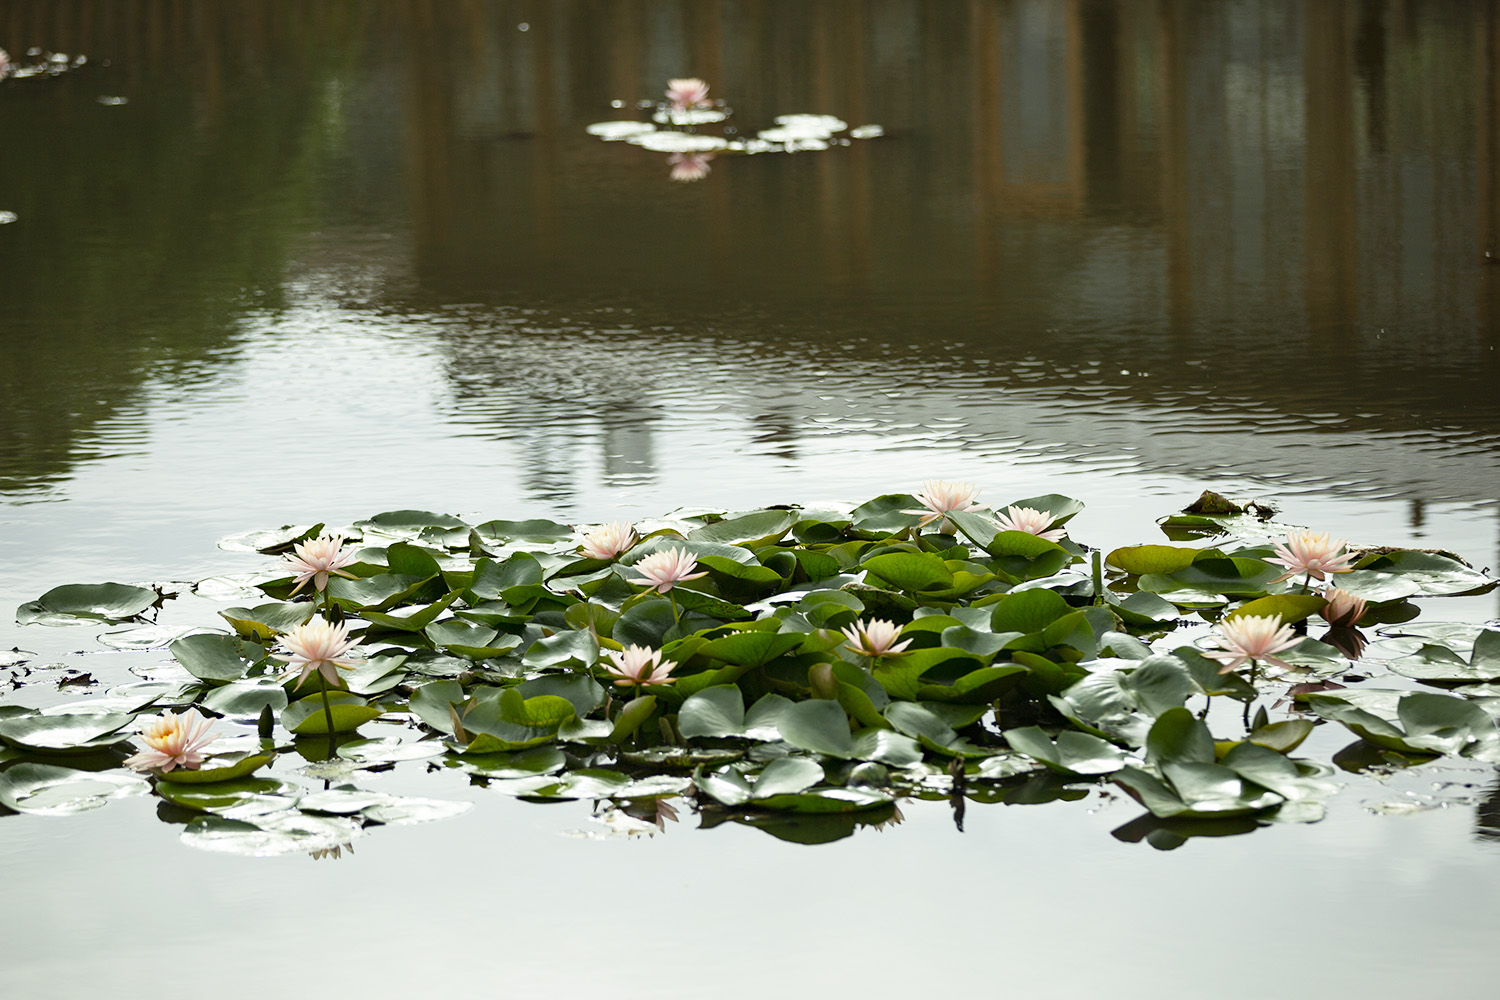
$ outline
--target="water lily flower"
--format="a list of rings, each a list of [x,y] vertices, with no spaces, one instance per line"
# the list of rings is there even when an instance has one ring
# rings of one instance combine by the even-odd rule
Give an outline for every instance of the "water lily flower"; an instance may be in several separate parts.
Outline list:
[[[669,676],[677,664],[673,662],[661,662],[661,651],[632,644],[621,651],[607,650],[610,663],[604,664],[606,672],[616,678],[613,683],[617,686],[624,687],[669,684],[677,679]]]
[[[685,183],[698,181],[707,176],[711,170],[709,165],[715,156],[711,153],[685,153],[679,152],[669,155],[668,162],[671,168],[669,177],[672,181]]]
[[[639,537],[630,522],[613,522],[583,534],[582,553],[589,558],[603,560],[612,560],[638,543]]]
[[[641,560],[632,568],[641,575],[628,582],[653,588],[659,593],[665,594],[673,588],[677,583],[706,576],[708,571],[692,572],[696,567],[696,560],[684,549],[674,547],[650,554]]]
[[[1354,554],[1343,551],[1347,543],[1342,539],[1332,539],[1329,534],[1304,530],[1290,532],[1284,544],[1278,543],[1275,548],[1276,555],[1267,561],[1283,567],[1287,570],[1270,583],[1280,582],[1304,574],[1312,579],[1323,581],[1327,574],[1351,572]]]
[[[158,769],[167,773],[175,768],[198,769],[205,760],[199,750],[216,739],[217,735],[207,734],[213,721],[202,716],[195,707],[179,714],[167,709],[158,717],[146,722],[139,736],[150,747],[130,757],[124,762],[127,767],[141,771]]]
[[[294,554],[287,554],[284,558],[288,569],[298,574],[292,593],[296,594],[311,578],[318,592],[325,591],[330,573],[351,579],[356,578],[342,569],[356,561],[355,552],[343,549],[344,538],[340,535],[325,535],[316,539],[294,544]]]
[[[1294,635],[1291,626],[1283,624],[1280,614],[1267,616],[1243,615],[1224,619],[1218,626],[1220,634],[1211,638],[1221,648],[1208,651],[1207,655],[1224,663],[1219,672],[1228,673],[1248,661],[1265,661],[1292,670],[1293,666],[1274,655],[1295,646],[1300,640]]]
[[[1057,542],[1065,536],[1065,530],[1061,528],[1048,530],[1053,520],[1050,514],[1033,508],[1011,506],[996,517],[1002,530],[1030,533],[1048,541]]]
[[[1328,602],[1318,613],[1331,625],[1337,627],[1350,627],[1357,623],[1365,614],[1368,605],[1364,600],[1341,588],[1330,586],[1324,590],[1323,596]]]
[[[876,658],[898,656],[914,641],[910,639],[900,642],[896,642],[903,628],[892,622],[880,619],[872,619],[867,622],[859,621],[841,631],[848,639],[846,645],[860,655]]]
[[[365,661],[348,655],[362,640],[349,638],[349,623],[333,624],[319,617],[315,617],[280,637],[279,644],[285,653],[272,654],[273,658],[286,662],[289,668],[287,675],[293,670],[301,671],[295,688],[299,688],[315,672],[319,672],[328,684],[335,687],[343,686],[337,668],[349,669]]]
[[[939,480],[924,480],[922,490],[913,495],[924,506],[925,510],[905,510],[901,513],[921,515],[917,526],[919,530],[934,521],[941,519],[939,530],[947,534],[956,529],[944,516],[952,512],[968,512],[988,509],[988,505],[975,503],[981,488],[967,482]]]
[[[3,80],[9,73],[11,68],[8,54],[4,49],[0,49],[0,80]]]
[[[708,104],[707,97],[709,86],[705,81],[699,78],[680,78],[669,80],[665,95],[676,110],[686,110],[700,107]]]

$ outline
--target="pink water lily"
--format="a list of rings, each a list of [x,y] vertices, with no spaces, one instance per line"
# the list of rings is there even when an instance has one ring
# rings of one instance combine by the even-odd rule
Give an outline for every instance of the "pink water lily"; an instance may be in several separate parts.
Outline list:
[[[653,553],[641,559],[633,568],[639,575],[628,582],[649,587],[664,595],[678,583],[706,576],[708,571],[693,572],[696,567],[696,560],[684,549],[674,547]]]
[[[295,688],[299,688],[315,672],[319,673],[331,687],[343,687],[343,682],[338,672],[339,668],[350,669],[365,661],[348,655],[360,643],[360,639],[349,639],[349,623],[333,624],[319,617],[315,617],[279,638],[279,645],[286,653],[272,654],[273,658],[286,662],[289,668],[287,676],[294,670],[300,672]]]
[[[1264,661],[1293,670],[1293,666],[1274,655],[1297,645],[1300,640],[1294,634],[1290,625],[1283,625],[1280,614],[1267,616],[1242,615],[1225,619],[1218,624],[1219,634],[1210,638],[1221,648],[1207,651],[1207,655],[1223,662],[1220,673],[1228,673],[1248,661]]]
[[[4,49],[0,49],[0,80],[3,80],[9,73],[11,69],[8,53]]]
[[[700,107],[706,105],[709,86],[705,81],[699,78],[678,78],[669,80],[665,94],[675,109],[686,110]]]
[[[321,592],[326,588],[329,575],[334,574],[351,579],[355,577],[342,569],[356,561],[355,552],[343,548],[344,538],[340,535],[325,535],[319,538],[294,544],[294,553],[283,556],[288,569],[297,574],[293,595],[311,579],[317,591]]]
[[[846,645],[860,655],[876,658],[899,656],[914,640],[896,641],[900,636],[902,627],[892,622],[880,619],[872,619],[868,621],[859,621],[841,631],[848,639]]]
[[[213,721],[202,716],[195,707],[178,714],[168,710],[143,725],[140,737],[149,748],[126,759],[125,765],[138,771],[156,770],[170,772],[175,768],[198,769],[205,760],[199,750],[216,739],[217,735],[207,734]]]
[[[611,662],[604,665],[606,672],[616,678],[613,683],[617,686],[624,687],[669,684],[677,679],[669,676],[677,663],[661,661],[661,651],[632,644],[621,651],[607,650],[608,657]]]
[[[612,522],[584,534],[582,541],[582,553],[589,558],[603,560],[611,560],[638,544],[639,538],[633,526],[628,522]]]
[[[921,491],[914,494],[914,498],[924,505],[925,510],[903,510],[901,513],[921,515],[917,525],[919,529],[941,519],[939,531],[950,534],[956,528],[947,520],[946,515],[953,512],[968,512],[988,509],[988,505],[975,503],[981,488],[971,483],[957,481],[935,480],[925,480]]]
[[[1002,530],[1011,531],[1019,531],[1035,535],[1047,541],[1057,542],[1065,536],[1065,530],[1061,528],[1049,529],[1053,521],[1052,516],[1048,513],[1029,507],[1018,507],[1013,505],[997,516],[997,521]]]
[[[1321,595],[1329,602],[1318,612],[1332,627],[1352,627],[1363,617],[1367,609],[1366,601],[1349,592],[1338,587],[1328,586]]]
[[[1289,532],[1285,542],[1275,545],[1276,555],[1266,561],[1284,567],[1286,571],[1270,583],[1280,582],[1302,575],[1321,581],[1329,574],[1351,572],[1354,554],[1343,551],[1347,543],[1342,539],[1332,539],[1328,533],[1317,533],[1307,530]]]

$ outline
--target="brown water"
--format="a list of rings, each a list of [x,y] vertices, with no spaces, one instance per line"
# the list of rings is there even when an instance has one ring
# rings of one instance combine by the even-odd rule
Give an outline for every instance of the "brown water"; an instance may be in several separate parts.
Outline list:
[[[1,81],[0,271],[0,612],[63,582],[198,578],[247,568],[213,542],[232,531],[408,508],[597,521],[678,507],[865,498],[940,476],[978,481],[992,503],[1054,490],[1087,500],[1078,535],[1103,545],[1153,540],[1153,521],[1208,487],[1277,502],[1288,519],[1363,541],[1444,546],[1495,566],[1500,539],[1500,15],[1490,3],[886,2],[756,3],[190,2],[10,0],[0,5],[0,44],[22,65],[31,46],[89,58],[62,76]],[[856,981],[879,997],[942,981],[968,991],[1057,985],[1060,968],[1117,997],[1162,995],[1162,975],[1230,997],[1267,995],[1222,949],[1239,933],[1276,958],[1277,994],[1391,996],[1413,988],[1481,991],[1500,969],[1492,945],[1499,891],[1490,774],[1464,771],[1357,784],[1323,822],[1156,853],[1109,838],[1135,807],[1095,798],[1073,806],[973,809],[960,836],[939,807],[913,806],[905,826],[811,850],[743,830],[673,831],[649,843],[566,838],[587,816],[478,796],[474,813],[438,826],[383,831],[334,867],[191,852],[137,800],[69,820],[10,816],[0,827],[6,884],[37,907],[0,954],[7,981],[29,998],[121,990],[117,969],[166,967],[211,977],[222,995],[261,995],[270,984],[218,980],[226,940],[273,944],[302,983],[333,975],[301,942],[328,926],[366,992],[611,989],[624,996],[751,996],[790,981],[792,995]],[[683,74],[705,76],[747,133],[795,111],[883,125],[886,136],[820,152],[717,159],[701,182],[672,183],[665,156],[586,135]],[[86,630],[0,629],[0,642],[55,659],[93,645]],[[116,935],[184,886],[197,900],[166,941]],[[637,930],[588,960],[571,935],[621,919]],[[377,972],[371,940],[397,933],[423,961]],[[456,927],[505,929],[503,955],[480,958]],[[1495,617],[1493,597],[1431,605],[1428,616]],[[1368,805],[1449,803],[1411,815],[1371,815]],[[437,795],[430,778],[405,775],[392,786]],[[1473,787],[1428,800],[1445,780]]]

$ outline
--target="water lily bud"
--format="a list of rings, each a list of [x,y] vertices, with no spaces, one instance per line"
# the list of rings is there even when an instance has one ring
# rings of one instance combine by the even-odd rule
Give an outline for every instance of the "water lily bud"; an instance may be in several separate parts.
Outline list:
[[[813,693],[816,698],[828,700],[836,700],[838,693],[838,681],[834,675],[832,665],[828,663],[819,663],[809,669],[809,680]]]
[[[271,739],[273,734],[275,718],[271,705],[267,704],[263,708],[260,714],[258,722],[258,734],[261,739]]]

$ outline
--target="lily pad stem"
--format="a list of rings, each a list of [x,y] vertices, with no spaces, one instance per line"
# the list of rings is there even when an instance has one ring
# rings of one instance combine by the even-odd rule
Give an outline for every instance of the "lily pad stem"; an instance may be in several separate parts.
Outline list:
[[[334,723],[328,694],[326,681],[320,686],[320,691],[330,740],[332,740],[335,732]]]

